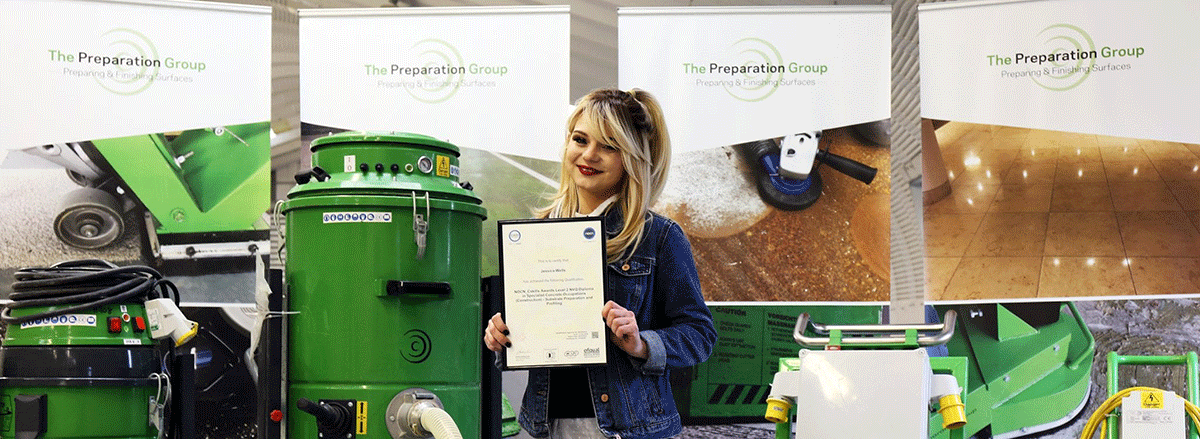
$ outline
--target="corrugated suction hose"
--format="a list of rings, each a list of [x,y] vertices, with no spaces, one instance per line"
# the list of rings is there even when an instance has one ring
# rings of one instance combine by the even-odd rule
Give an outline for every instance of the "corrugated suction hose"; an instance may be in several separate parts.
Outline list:
[[[435,407],[429,407],[420,414],[421,426],[432,434],[435,439],[462,439],[462,436],[456,424],[449,414],[443,409]]]

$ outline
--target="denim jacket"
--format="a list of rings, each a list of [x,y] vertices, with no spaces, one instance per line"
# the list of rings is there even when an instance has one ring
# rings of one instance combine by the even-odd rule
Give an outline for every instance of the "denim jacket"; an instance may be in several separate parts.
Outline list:
[[[607,365],[587,367],[592,399],[600,429],[606,436],[627,439],[671,437],[681,432],[680,418],[673,399],[669,381],[669,368],[687,367],[705,361],[711,353],[717,337],[710,312],[704,302],[690,245],[680,226],[669,219],[651,212],[642,240],[629,259],[609,264],[605,271],[606,292],[613,301],[635,313],[640,333],[648,348],[649,356],[646,360],[633,358],[609,341]],[[534,369],[530,371],[519,419],[520,424],[534,437],[546,437],[549,433],[548,406],[549,373],[547,369]],[[618,208],[605,214],[607,236],[614,237],[622,226],[622,218]]]

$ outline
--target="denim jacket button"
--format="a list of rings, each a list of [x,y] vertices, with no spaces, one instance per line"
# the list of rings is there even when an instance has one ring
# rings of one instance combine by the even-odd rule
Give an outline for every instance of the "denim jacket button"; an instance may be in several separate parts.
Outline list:
[[[609,399],[609,395],[606,393],[605,393],[600,396],[601,403],[602,402],[607,403]]]
[[[630,265],[626,263],[621,267],[622,269],[622,271],[629,271],[630,267]]]

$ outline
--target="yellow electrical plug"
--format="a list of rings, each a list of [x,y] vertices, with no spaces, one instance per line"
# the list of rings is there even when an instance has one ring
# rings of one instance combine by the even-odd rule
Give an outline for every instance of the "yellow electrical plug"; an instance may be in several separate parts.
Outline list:
[[[775,423],[784,423],[788,421],[788,415],[792,405],[788,400],[783,397],[770,396],[767,400],[767,407],[765,417],[768,421]]]
[[[939,412],[942,416],[942,427],[948,429],[958,429],[966,425],[965,407],[958,393],[942,396],[939,400]]]

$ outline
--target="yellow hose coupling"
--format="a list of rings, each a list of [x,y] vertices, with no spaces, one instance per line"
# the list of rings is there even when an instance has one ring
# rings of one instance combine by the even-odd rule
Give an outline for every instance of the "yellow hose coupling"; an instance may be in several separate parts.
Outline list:
[[[963,402],[958,394],[951,394],[941,397],[939,400],[940,407],[938,411],[942,416],[942,427],[948,429],[958,429],[962,427],[966,424],[965,408]]]
[[[782,397],[770,396],[767,400],[767,407],[765,417],[768,421],[775,423],[783,423],[788,422],[788,415],[792,405],[791,403]]]

